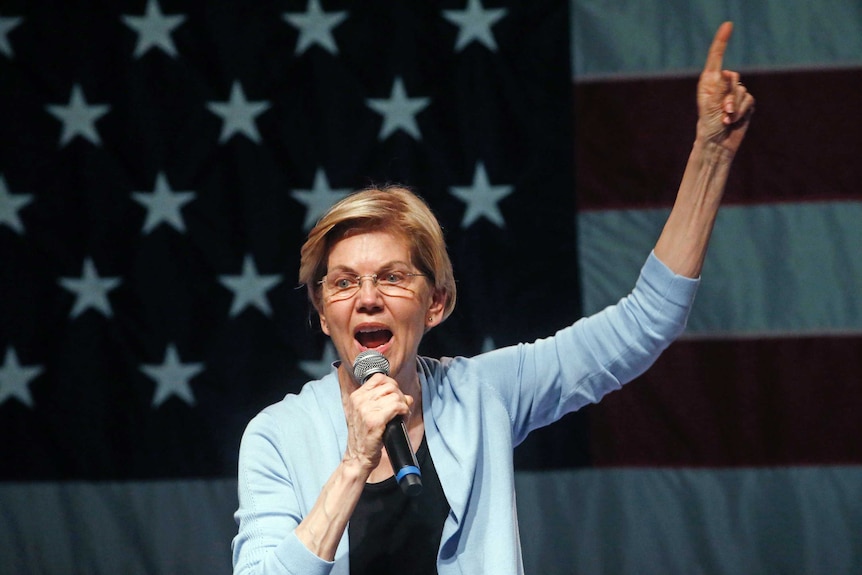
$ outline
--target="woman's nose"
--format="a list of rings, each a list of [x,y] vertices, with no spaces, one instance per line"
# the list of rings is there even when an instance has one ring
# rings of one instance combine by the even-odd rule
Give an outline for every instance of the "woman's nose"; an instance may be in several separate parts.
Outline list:
[[[380,295],[377,285],[376,276],[372,276],[362,276],[358,279],[359,285],[359,289],[358,296],[360,300],[365,301],[371,300],[376,301]]]

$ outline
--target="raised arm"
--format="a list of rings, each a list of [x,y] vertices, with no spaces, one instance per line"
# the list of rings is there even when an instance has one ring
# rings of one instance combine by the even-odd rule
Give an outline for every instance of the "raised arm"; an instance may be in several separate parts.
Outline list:
[[[677,274],[689,277],[698,277],[701,271],[715,220],[724,192],[725,186],[732,161],[744,137],[754,108],[755,100],[739,80],[739,73],[722,69],[723,58],[733,27],[731,22],[725,22],[718,29],[711,45],[697,88],[698,119],[695,139],[673,208],[655,247],[655,255]]]

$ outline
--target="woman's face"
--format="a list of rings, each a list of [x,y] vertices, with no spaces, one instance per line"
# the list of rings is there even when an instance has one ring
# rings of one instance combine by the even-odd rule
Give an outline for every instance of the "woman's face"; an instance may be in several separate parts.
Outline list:
[[[328,296],[326,288],[322,286],[323,303],[320,313],[321,328],[331,339],[346,370],[351,372],[354,359],[361,351],[374,348],[388,358],[391,367],[390,375],[403,383],[416,374],[415,360],[421,338],[426,330],[441,321],[444,298],[434,290],[428,278],[413,277],[408,290],[401,290],[395,295],[387,295],[379,291],[370,277],[361,278],[359,290],[345,299],[336,301]],[[402,236],[384,231],[370,231],[343,238],[333,245],[328,256],[328,278],[342,272],[356,276],[368,276],[396,270],[416,273],[420,272],[411,261],[409,244]]]

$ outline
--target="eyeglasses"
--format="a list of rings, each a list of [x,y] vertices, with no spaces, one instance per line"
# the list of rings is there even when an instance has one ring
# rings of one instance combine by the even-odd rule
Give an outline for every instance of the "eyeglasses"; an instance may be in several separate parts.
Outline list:
[[[325,297],[331,301],[341,301],[352,297],[358,292],[364,279],[370,279],[375,287],[384,295],[398,297],[408,297],[415,292],[410,289],[415,277],[426,277],[425,274],[415,273],[399,270],[393,270],[372,274],[360,275],[348,272],[335,272],[324,277],[317,283],[323,287]]]

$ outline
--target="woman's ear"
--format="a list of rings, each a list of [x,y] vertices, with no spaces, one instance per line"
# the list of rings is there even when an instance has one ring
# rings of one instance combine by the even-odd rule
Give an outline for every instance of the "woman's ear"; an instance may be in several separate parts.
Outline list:
[[[443,318],[443,314],[447,298],[445,290],[439,289],[435,289],[428,307],[425,320],[426,330],[435,326],[442,322]]]
[[[331,335],[328,328],[327,322],[325,316],[322,312],[318,312],[321,329],[327,336]]]

